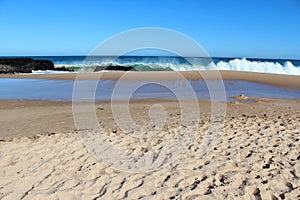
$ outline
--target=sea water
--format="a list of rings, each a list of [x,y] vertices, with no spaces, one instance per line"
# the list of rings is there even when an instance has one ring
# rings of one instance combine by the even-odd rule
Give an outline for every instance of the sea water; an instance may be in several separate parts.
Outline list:
[[[137,81],[124,81],[118,82],[115,80],[101,80],[98,82],[95,80],[78,80],[76,84],[94,84],[97,86],[93,97],[85,96],[83,90],[79,100],[77,97],[76,101],[92,101],[95,99],[96,101],[116,99],[117,100],[125,100],[129,97],[126,91],[122,90],[113,95],[113,92],[116,92],[116,84],[124,85],[128,88],[137,88],[129,96],[130,99],[149,99],[154,98],[177,99],[176,95],[180,97],[189,99],[192,98],[211,100],[211,94],[207,87],[207,84],[203,81],[188,81],[184,80],[168,81],[156,81],[155,83],[145,84],[141,87],[136,87],[140,83]],[[59,80],[37,79],[20,79],[0,78],[0,99],[42,100],[65,101],[72,101],[74,85],[74,80]],[[232,97],[242,94],[253,97],[272,98],[300,98],[300,90],[275,86],[252,82],[235,80],[224,80],[223,82],[226,96],[222,97],[226,101],[233,101]],[[212,91],[215,93],[224,94],[224,91]],[[192,87],[192,91],[188,89]]]
[[[300,75],[300,60],[276,59],[239,58],[218,58],[220,57],[209,58],[191,57],[185,58],[174,56],[119,56],[121,57],[103,56],[90,57],[82,56],[28,56],[34,59],[51,60],[57,68],[63,66],[78,71],[82,70],[93,71],[98,66],[102,66],[106,67],[111,66],[124,66],[133,67],[137,71],[180,71],[203,70],[215,69],[220,70],[231,70],[242,71],[257,72],[281,74]],[[52,71],[34,71],[34,73],[55,73]]]

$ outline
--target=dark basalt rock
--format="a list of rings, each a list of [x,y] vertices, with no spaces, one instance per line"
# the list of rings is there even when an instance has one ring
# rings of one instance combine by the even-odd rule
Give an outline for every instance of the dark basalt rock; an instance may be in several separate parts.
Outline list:
[[[127,66],[96,66],[96,70],[95,68],[94,72],[107,70],[110,71],[135,71],[137,70],[133,67]]]
[[[34,70],[56,70],[52,61],[46,60],[34,60],[30,58],[0,58],[0,73],[31,73],[33,69]]]

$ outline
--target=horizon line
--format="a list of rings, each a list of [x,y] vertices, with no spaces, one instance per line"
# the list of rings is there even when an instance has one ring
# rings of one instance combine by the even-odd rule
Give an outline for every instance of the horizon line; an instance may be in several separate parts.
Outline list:
[[[279,60],[291,60],[289,61],[296,60],[300,60],[300,58],[280,58],[254,57],[236,56],[237,57],[221,56],[202,57],[188,56],[186,56],[186,58],[214,58],[233,59],[260,59]],[[25,57],[23,58],[30,57],[88,57],[88,55],[0,55],[0,58],[11,57],[16,57],[20,58]],[[127,55],[118,56],[116,55],[94,55],[89,57],[93,57],[135,57],[181,57],[183,56],[169,55]]]

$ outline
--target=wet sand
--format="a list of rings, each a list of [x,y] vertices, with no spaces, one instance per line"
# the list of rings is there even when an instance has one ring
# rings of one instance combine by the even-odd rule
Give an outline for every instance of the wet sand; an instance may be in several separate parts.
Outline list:
[[[157,72],[109,72],[87,73],[81,73],[78,77],[78,73],[60,74],[13,74],[15,75],[8,74],[4,74],[0,75],[0,78],[31,78],[48,79],[69,80],[82,79],[87,80],[100,78],[104,80],[114,80],[119,79],[126,74],[126,78],[122,77],[126,80],[177,80],[179,75],[188,80],[212,80],[216,79],[231,80],[242,80],[273,85],[300,89],[300,76],[292,75],[270,74],[265,73],[249,72],[225,71],[201,71],[197,72],[193,71],[176,72],[168,71]]]

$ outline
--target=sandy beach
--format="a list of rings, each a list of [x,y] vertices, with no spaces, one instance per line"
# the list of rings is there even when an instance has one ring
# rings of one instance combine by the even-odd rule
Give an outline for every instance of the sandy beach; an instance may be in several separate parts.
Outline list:
[[[300,134],[299,130],[300,118],[300,99],[261,99],[257,98],[250,102],[237,101],[227,103],[227,113],[222,133],[209,153],[204,157],[199,158],[199,146],[202,137],[208,134],[208,128],[211,123],[210,118],[210,101],[198,101],[201,112],[199,127],[192,144],[185,153],[173,162],[157,170],[146,173],[136,173],[120,171],[109,167],[99,161],[91,154],[86,149],[74,125],[72,111],[72,104],[68,102],[34,101],[16,100],[0,100],[0,125],[1,129],[0,154],[0,199],[7,199],[300,199],[300,193]],[[148,111],[151,105],[159,104],[164,107],[170,120],[161,132],[163,143],[174,137],[173,132],[179,129],[177,121],[181,118],[178,102],[165,100],[135,100],[130,102],[132,118],[145,126],[149,120]],[[135,153],[141,155],[146,151],[138,143],[132,144],[126,142],[122,136],[124,134],[115,123],[112,115],[110,102],[96,102],[96,113],[99,121],[104,127],[105,132],[110,139],[126,148],[136,147]]]
[[[187,150],[178,156],[174,161],[154,170],[136,173],[132,170],[126,171],[107,166],[107,162],[100,162],[96,154],[87,147],[79,130],[75,127],[72,109],[72,102],[32,100],[0,100],[0,160],[1,165],[0,178],[0,199],[7,199],[193,199],[295,199],[300,198],[300,151],[300,133],[298,129],[300,122],[300,99],[278,99],[249,97],[242,95],[237,97],[234,101],[226,103],[226,115],[222,129],[212,145],[204,149],[207,153],[202,157],[202,139],[211,134],[209,127],[213,124],[211,116],[211,102],[207,100],[199,100],[198,104],[200,109],[199,118],[195,128],[188,129],[194,138],[188,146],[183,148]],[[125,137],[128,133],[121,129],[114,118],[124,115],[124,110],[120,110],[113,115],[110,101],[100,101],[95,103],[95,113],[99,122],[103,128],[103,132],[109,139],[111,143],[137,155],[138,159],[153,149],[166,147],[181,129],[181,121],[182,113],[178,100],[156,99],[130,100],[129,105],[125,101],[114,102],[117,106],[130,106],[129,110],[133,120],[143,127],[145,132],[152,131],[149,127],[149,111],[152,105],[161,105],[166,112],[167,121],[159,132],[159,142],[154,142],[135,140],[129,140]],[[277,75],[243,72],[221,71],[222,79],[227,80],[243,80],[291,88],[299,90],[299,76]],[[126,74],[126,80],[132,81],[139,80],[172,80],[178,78],[175,72],[131,72]],[[75,74],[35,75],[1,75],[2,78],[28,78],[70,80],[77,78]],[[80,75],[78,79],[99,79],[116,80],[123,76],[125,72],[105,72]],[[183,77],[189,80],[200,80],[204,78],[195,72],[180,72]],[[212,72],[203,72],[205,77],[209,80],[219,78]],[[84,137],[87,141],[94,141],[94,135],[89,130]],[[133,128],[133,132],[139,133],[141,129]]]
[[[250,81],[284,87],[287,87],[300,89],[300,76],[290,75],[274,74],[246,72],[225,70],[215,71],[211,71],[170,71],[133,72],[114,72],[80,73],[80,76],[76,73],[50,74],[0,74],[0,78],[30,78],[39,79],[74,80],[89,80],[93,79],[112,80],[119,80],[122,76],[126,75],[126,80],[177,80],[179,76],[187,80],[203,80],[205,77],[205,80],[239,80]]]

